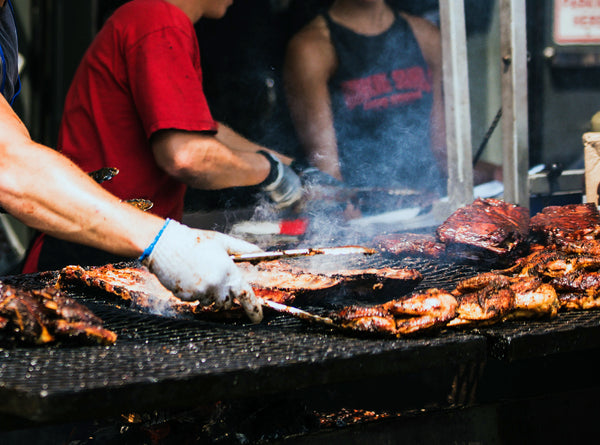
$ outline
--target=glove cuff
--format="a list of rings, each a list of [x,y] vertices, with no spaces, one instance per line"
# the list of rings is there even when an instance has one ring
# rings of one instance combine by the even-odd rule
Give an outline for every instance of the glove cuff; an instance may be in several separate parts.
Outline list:
[[[161,236],[165,230],[167,226],[172,220],[168,218],[167,218],[165,222],[155,237],[151,244],[146,247],[142,254],[138,259],[140,262],[150,256],[156,245]]]
[[[270,190],[270,186],[277,185],[283,175],[283,170],[281,167],[281,162],[275,156],[268,152],[264,150],[260,150],[255,152],[262,155],[270,162],[270,171],[267,177],[258,185],[266,190]]]

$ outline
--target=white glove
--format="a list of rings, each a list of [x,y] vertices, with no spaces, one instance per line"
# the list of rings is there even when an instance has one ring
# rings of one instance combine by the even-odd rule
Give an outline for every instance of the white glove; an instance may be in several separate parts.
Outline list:
[[[262,320],[262,307],[251,287],[245,280],[229,255],[262,251],[257,246],[215,231],[192,229],[175,221],[168,219],[152,244],[148,247],[140,259],[159,280],[180,299],[188,301],[197,300],[204,306],[213,305],[214,309],[231,309],[234,298],[239,302],[250,319],[257,324]]]

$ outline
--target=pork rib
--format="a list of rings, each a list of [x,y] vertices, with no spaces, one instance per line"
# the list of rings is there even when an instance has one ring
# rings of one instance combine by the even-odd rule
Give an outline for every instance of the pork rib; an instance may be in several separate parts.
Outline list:
[[[478,198],[471,204],[458,209],[443,222],[436,230],[437,239],[447,246],[453,245],[467,249],[471,247],[479,248],[500,255],[508,253],[514,250],[526,241],[529,230],[529,210],[525,208],[496,199],[491,198],[485,199]]]
[[[584,239],[596,239],[600,231],[600,213],[594,203],[586,203],[582,204],[571,204],[560,206],[548,206],[542,209],[542,211],[533,216],[530,221],[530,228],[531,234],[539,238],[542,243],[550,243],[557,239],[581,240]]]

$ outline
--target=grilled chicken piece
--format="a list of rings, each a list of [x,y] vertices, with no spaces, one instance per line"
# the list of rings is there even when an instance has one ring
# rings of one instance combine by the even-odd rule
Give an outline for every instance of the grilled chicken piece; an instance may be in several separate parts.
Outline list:
[[[572,240],[565,238],[557,238],[554,242],[554,247],[560,251],[565,253],[572,254],[580,254],[596,256],[600,256],[600,239]]]
[[[593,239],[597,238],[600,233],[600,213],[594,203],[586,203],[584,204],[571,204],[560,206],[550,206],[546,207],[540,212],[533,216],[530,221],[530,228],[531,234],[539,238],[541,242],[546,244],[558,239],[568,239],[572,240]]]
[[[476,293],[492,285],[498,289],[509,288],[514,296],[513,308],[504,315],[503,319],[546,317],[553,317],[557,315],[559,304],[557,293],[552,286],[543,282],[540,277],[509,277],[490,272],[479,274],[458,283],[453,293],[462,303],[461,295]],[[463,309],[472,309],[473,299],[469,299]],[[475,312],[480,311],[475,306]],[[456,320],[455,324],[461,324]]]
[[[575,271],[553,279],[550,283],[558,292],[558,296],[562,309],[566,310],[585,309],[583,310],[600,308],[600,272],[595,272]]]
[[[454,245],[455,248],[467,250],[474,247],[499,255],[503,255],[513,251],[525,243],[529,230],[529,210],[525,208],[493,198],[483,199],[478,198],[471,204],[458,209],[439,226],[436,231],[437,239],[447,246]]]
[[[556,316],[560,307],[560,302],[554,287],[547,283],[543,283],[539,278],[533,277],[520,277],[511,281],[511,288],[515,295],[514,310],[505,317],[507,319],[519,319],[545,317],[552,318]]]
[[[482,274],[470,279],[463,280],[452,293],[458,301],[457,317],[449,322],[447,326],[482,325],[490,325],[502,320],[515,308],[515,294],[511,288],[509,278],[504,276],[492,274]]]
[[[376,333],[383,333],[392,335],[396,335],[396,320],[389,311],[380,306],[367,307],[357,306],[350,306],[331,314],[331,318],[343,328],[348,330],[361,332]]]
[[[85,343],[96,343],[106,345],[113,344],[116,340],[116,334],[110,330],[104,329],[102,320],[84,306],[52,287],[34,290],[25,290],[3,284],[0,293],[0,311],[1,317],[4,321],[0,324],[3,334],[18,342],[33,344],[44,344],[51,343],[57,340],[74,340]]]
[[[390,301],[380,305],[368,307],[350,306],[331,314],[331,318],[343,328],[354,331],[376,333],[383,333],[396,336],[406,335],[442,327],[456,315],[457,301],[451,294],[442,290],[433,288],[420,293],[414,293],[405,298]]]

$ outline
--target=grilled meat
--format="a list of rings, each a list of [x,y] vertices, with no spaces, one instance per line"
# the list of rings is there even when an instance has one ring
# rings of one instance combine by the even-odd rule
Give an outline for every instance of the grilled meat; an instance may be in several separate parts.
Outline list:
[[[491,199],[476,199],[471,205],[465,206],[457,210],[445,220],[437,229],[435,235],[427,234],[404,233],[378,236],[373,240],[373,244],[382,251],[396,255],[419,256],[438,258],[496,261],[509,259],[509,257],[519,254],[527,245],[527,239],[529,228],[529,214],[526,208],[506,203],[500,200]]]
[[[584,270],[591,271],[600,269],[600,256],[568,254],[557,250],[538,250],[525,257],[519,258],[512,267],[499,271],[504,274],[515,274],[518,276],[538,276],[551,278],[558,277],[576,270]]]
[[[567,310],[582,309],[586,310],[600,308],[600,272],[587,272],[579,270],[565,274],[559,277],[554,278],[550,283],[558,292],[558,296],[562,309]]]
[[[340,295],[349,294],[358,295],[394,295],[403,294],[413,289],[422,279],[422,275],[417,270],[408,268],[395,268],[341,269],[329,272],[315,273],[301,267],[293,266],[289,263],[276,260],[261,263],[254,265],[246,262],[238,263],[245,277],[254,289],[267,289],[293,293],[298,297],[306,296],[315,297],[325,293],[331,295],[332,291]]]
[[[561,206],[550,206],[546,207],[540,212],[533,216],[530,221],[530,228],[531,234],[538,238],[540,242],[547,244],[559,239],[568,239],[572,240],[593,239],[597,238],[600,233],[600,213],[594,203],[586,203],[584,204],[572,204]]]
[[[436,231],[437,239],[447,246],[451,246],[458,250],[466,250],[477,248],[499,255],[503,255],[513,251],[526,242],[529,229],[529,213],[528,209],[496,199],[482,199],[478,198],[471,204],[458,209],[439,226]]]
[[[560,307],[560,302],[556,291],[553,286],[547,283],[543,283],[539,278],[531,277],[519,277],[516,279],[511,280],[511,288],[515,294],[514,310],[507,315],[506,319],[547,317],[551,318],[556,316]]]
[[[0,326],[3,337],[7,337],[14,341],[30,344],[45,344],[54,342],[58,340],[74,340],[85,343],[112,344],[116,341],[116,334],[110,330],[104,329],[102,320],[85,307],[53,287],[34,290],[26,290],[7,285],[2,283],[0,291]]]
[[[415,269],[407,268],[399,268],[383,267],[385,268],[351,269],[344,269],[333,272],[326,273],[329,277],[342,280],[343,288],[353,294],[364,295],[369,295],[382,293],[386,295],[392,295],[397,296],[408,292],[414,289],[416,285],[422,281],[422,274]]]
[[[257,266],[246,262],[237,263],[245,279],[250,283],[253,288],[268,289],[273,289],[300,294],[310,292],[322,291],[335,289],[341,287],[342,279],[328,276],[321,274],[310,273],[302,270],[297,270],[288,265],[279,261],[260,262]]]
[[[566,238],[558,238],[554,240],[554,245],[553,247],[562,252],[574,254],[580,254],[598,256],[600,257],[600,239],[573,240]]]
[[[422,256],[432,258],[442,258],[445,254],[446,245],[437,240],[434,235],[410,233],[399,233],[397,234],[381,235],[376,237],[373,241],[374,245],[381,251],[400,256]]]
[[[420,293],[414,293],[404,298],[390,301],[380,305],[368,307],[350,306],[331,314],[331,318],[344,329],[361,332],[380,333],[397,336],[412,334],[438,328],[443,326],[456,315],[457,301],[451,294],[443,290],[431,288]]]
[[[458,301],[457,317],[448,323],[449,326],[480,325],[486,325],[493,324],[505,318],[515,307],[515,295],[510,285],[510,280],[506,276],[491,274],[483,274],[467,280],[459,284],[452,293]]]
[[[42,302],[28,291],[21,291],[17,288],[7,285],[2,285],[0,292],[0,314],[7,320],[3,334],[7,334],[18,342],[33,344],[41,344],[53,342],[56,338],[49,332],[48,322],[48,318]]]
[[[242,316],[241,306],[237,305],[230,311],[216,311],[210,306],[202,306],[196,301],[189,302],[181,300],[163,286],[157,278],[144,266],[136,264],[123,263],[94,267],[68,266],[60,271],[58,286],[68,288],[81,285],[115,295],[124,301],[128,301],[132,307],[138,308],[154,314],[173,317],[190,318],[201,316],[223,318]],[[255,295],[281,303],[289,303],[294,297],[291,293],[276,289],[266,289],[254,288]]]
[[[510,310],[504,314],[504,319],[544,317],[553,317],[557,315],[559,304],[556,292],[552,286],[543,282],[541,278],[525,276],[509,277],[490,272],[479,274],[458,283],[453,293],[463,304],[463,295],[474,295],[480,298],[489,298],[490,292],[493,298],[497,298],[489,288],[487,293],[477,293],[491,285],[496,289],[508,288],[514,294],[514,301]],[[485,312],[485,308],[490,306],[489,302],[478,300],[474,307],[473,297],[469,296],[464,304],[463,313],[468,310],[477,312]],[[497,305],[498,300],[491,300]],[[455,324],[463,324],[456,321]],[[477,308],[479,305],[482,309]],[[493,314],[489,314],[494,318]]]

